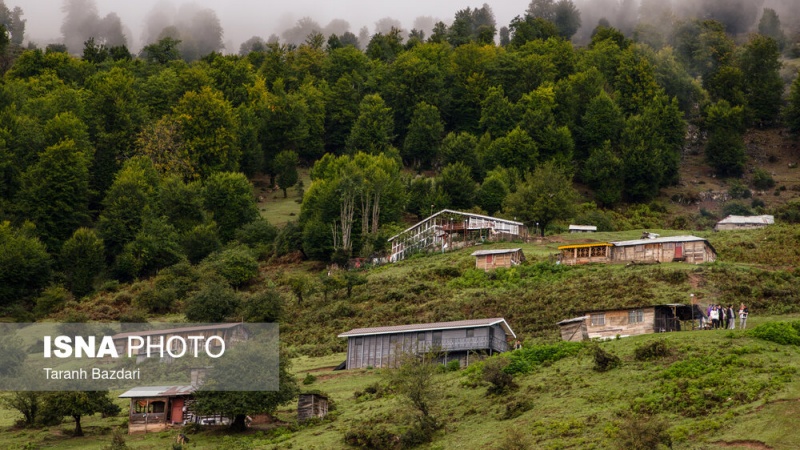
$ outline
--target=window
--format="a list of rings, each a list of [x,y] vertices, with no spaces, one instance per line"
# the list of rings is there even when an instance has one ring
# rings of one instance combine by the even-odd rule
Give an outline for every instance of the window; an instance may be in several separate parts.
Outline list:
[[[442,332],[440,331],[435,331],[432,333],[432,337],[433,345],[437,346],[441,345],[442,341]]]
[[[583,247],[585,248],[579,248],[577,249],[579,258],[585,257],[589,257],[591,248],[587,247]]]
[[[594,257],[602,257],[606,256],[606,247],[592,247],[591,250],[591,256]]]
[[[466,338],[470,338],[474,337],[474,329],[466,329]]]
[[[604,326],[605,324],[605,314],[603,313],[593,313],[595,314],[591,314],[591,325],[594,326]]]
[[[630,310],[629,313],[629,317],[628,322],[629,324],[642,323],[643,321],[643,310],[639,309],[635,310]]]

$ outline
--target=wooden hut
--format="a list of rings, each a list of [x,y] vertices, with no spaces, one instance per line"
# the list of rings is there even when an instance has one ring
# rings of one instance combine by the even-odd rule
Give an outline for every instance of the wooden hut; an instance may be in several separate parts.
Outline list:
[[[587,329],[586,322],[587,316],[582,316],[571,319],[568,319],[558,322],[560,329],[562,340],[567,341],[583,341],[589,339]]]
[[[702,310],[696,305],[672,304],[659,305],[634,308],[625,308],[588,311],[583,316],[559,322],[562,339],[568,341],[575,341],[598,338],[605,339],[661,332],[680,331],[684,329],[691,329],[700,323],[700,318],[704,316]]]
[[[612,262],[667,262],[680,261],[695,264],[707,262],[712,262],[716,260],[716,251],[706,239],[693,236],[674,236],[672,237],[661,237],[653,239],[646,239],[612,242]]]
[[[120,395],[119,398],[130,398],[130,407],[128,425],[128,434],[162,431],[173,425],[182,425],[187,418],[186,413],[196,386],[151,386],[134,388]]]
[[[312,392],[314,393],[303,393],[299,395],[298,404],[298,421],[302,422],[314,418],[324,418],[328,412],[328,397],[320,393]]]
[[[519,264],[525,260],[523,252],[520,248],[515,248],[511,249],[503,249],[481,250],[473,252],[471,255],[476,257],[476,268],[488,271],[501,267],[508,268]]]
[[[676,236],[670,237],[647,238],[627,241],[603,242],[558,246],[560,263],[570,265],[593,263],[625,263],[630,262],[649,263],[658,263],[679,261],[695,264],[716,261],[716,252],[712,245],[705,239],[693,236]]]
[[[736,230],[759,229],[774,224],[774,216],[770,215],[750,216],[741,216],[729,215],[717,223],[714,228],[715,231]]]
[[[349,340],[345,368],[350,369],[373,367],[395,367],[404,353],[422,353],[434,350],[443,354],[442,362],[446,363],[453,360],[458,360],[462,366],[469,365],[470,353],[489,353],[509,351],[508,341],[517,338],[504,318],[491,318],[444,322],[354,329],[338,336]]]

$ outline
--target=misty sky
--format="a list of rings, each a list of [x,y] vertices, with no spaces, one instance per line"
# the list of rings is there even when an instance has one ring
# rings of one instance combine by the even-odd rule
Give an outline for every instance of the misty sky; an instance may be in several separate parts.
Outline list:
[[[478,7],[487,2],[494,11],[498,27],[506,26],[514,16],[524,14],[530,0],[498,0],[493,2],[484,0],[291,0],[284,1],[266,0],[205,0],[181,1],[169,0],[175,7],[186,2],[213,9],[216,13],[224,30],[223,40],[226,44],[228,52],[238,52],[240,43],[256,34],[265,39],[272,33],[278,34],[294,25],[298,19],[308,15],[324,27],[331,19],[339,18],[348,21],[354,34],[363,26],[368,26],[371,34],[377,20],[388,16],[400,20],[405,29],[410,29],[417,16],[432,16],[450,24],[456,11],[468,7]],[[62,0],[3,0],[8,7],[21,6],[27,20],[25,40],[31,40],[40,46],[61,40],[60,29],[64,16],[61,10]],[[129,47],[133,50],[140,49],[145,17],[153,8],[165,0],[96,0],[99,16],[103,17],[110,12],[116,12],[121,19],[127,35]]]

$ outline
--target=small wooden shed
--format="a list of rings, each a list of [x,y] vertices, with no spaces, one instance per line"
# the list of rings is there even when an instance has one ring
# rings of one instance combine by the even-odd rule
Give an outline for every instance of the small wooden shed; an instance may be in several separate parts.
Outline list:
[[[717,223],[714,228],[715,231],[736,230],[759,229],[774,224],[774,216],[770,215],[748,216],[743,216],[729,215]]]
[[[604,339],[662,332],[680,331],[698,325],[704,315],[701,309],[696,305],[674,304],[659,305],[630,308],[623,308],[588,311],[582,316],[558,322],[561,330],[562,339],[566,341],[576,341],[599,338]]]
[[[301,422],[315,418],[324,418],[328,412],[328,397],[318,392],[311,392],[307,393],[299,394],[298,405],[298,420]]]
[[[163,431],[171,425],[182,425],[186,419],[187,406],[191,403],[191,399],[196,387],[192,386],[150,386],[133,388],[118,397],[123,398],[130,398],[130,404],[128,427],[129,434]]]
[[[471,255],[476,257],[476,268],[487,271],[502,267],[507,268],[519,264],[525,260],[523,252],[520,248],[515,248],[511,249],[503,249],[481,250],[473,252]]]

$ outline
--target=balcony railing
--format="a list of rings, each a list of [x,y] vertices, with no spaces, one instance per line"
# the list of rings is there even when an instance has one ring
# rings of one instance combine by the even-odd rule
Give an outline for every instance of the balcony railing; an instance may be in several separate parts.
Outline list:
[[[494,351],[503,352],[508,350],[508,345],[505,340],[496,338],[489,339],[486,335],[482,337],[441,339],[441,341],[427,342],[417,342],[417,351],[422,352],[431,350],[452,351],[487,350],[491,349]]]

